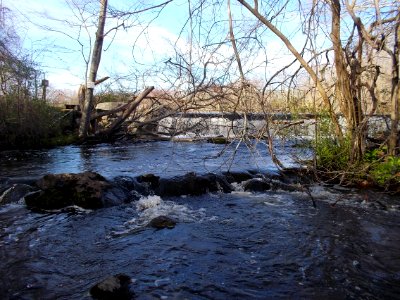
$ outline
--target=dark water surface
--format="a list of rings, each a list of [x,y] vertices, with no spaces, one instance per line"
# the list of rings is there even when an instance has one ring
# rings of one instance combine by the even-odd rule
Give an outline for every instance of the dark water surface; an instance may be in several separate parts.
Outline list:
[[[129,145],[112,145],[104,144],[93,146],[70,146],[53,149],[47,151],[39,150],[0,152],[0,177],[31,177],[36,178],[48,173],[81,172],[89,170],[98,172],[107,177],[113,177],[121,175],[134,176],[149,173],[165,176],[181,175],[193,171],[200,173],[225,171],[229,169],[234,170],[246,170],[250,169],[263,170],[270,168],[274,168],[270,158],[267,154],[266,146],[262,144],[255,145],[255,149],[251,152],[244,144],[240,144],[236,150],[236,144],[229,146],[206,143],[183,143],[161,142],[152,142]],[[297,149],[281,147],[277,150],[284,153],[288,151],[292,152]],[[291,161],[286,155],[283,160]]]
[[[228,194],[208,194],[196,197],[160,198],[154,195],[126,205],[92,211],[75,210],[54,214],[39,214],[28,210],[21,204],[12,204],[0,207],[0,299],[90,299],[88,291],[92,285],[106,277],[119,273],[130,275],[134,280],[133,287],[138,299],[345,299],[400,299],[400,213],[396,211],[382,211],[359,207],[332,207],[322,200],[343,197],[364,197],[356,192],[340,193],[317,186],[313,190],[318,206],[314,209],[307,195],[297,192],[271,191],[255,194],[238,191]],[[78,172],[86,170],[97,171],[108,177],[149,173],[171,176],[194,170],[200,173],[217,170],[222,160],[203,160],[207,156],[216,156],[223,146],[206,144],[143,143],[127,147],[102,145],[88,148],[68,147],[43,152],[7,153],[0,160],[1,176],[21,178],[26,176],[36,177],[49,172]],[[273,169],[267,158],[263,161],[240,148],[236,169]],[[168,215],[180,221],[174,229],[156,230],[145,226],[156,215]]]

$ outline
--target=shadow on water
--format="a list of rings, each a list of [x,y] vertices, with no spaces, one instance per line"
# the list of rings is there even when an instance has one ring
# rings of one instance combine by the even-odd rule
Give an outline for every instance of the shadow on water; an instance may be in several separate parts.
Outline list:
[[[73,209],[55,214],[38,214],[27,210],[23,205],[13,204],[0,207],[0,299],[90,299],[88,292],[92,285],[113,274],[124,273],[133,278],[133,288],[138,299],[272,299],[281,298],[322,299],[396,299],[400,293],[400,228],[398,211],[382,211],[338,206],[334,207],[320,200],[331,196],[323,190],[314,193],[318,208],[313,208],[307,195],[296,192],[271,191],[255,194],[237,191],[230,194],[208,194],[196,197],[148,198],[140,205],[136,202],[116,207],[91,211]],[[47,157],[42,152],[32,169],[40,172],[96,170],[107,176],[125,174],[161,173],[165,176],[187,172],[185,168],[200,171],[216,167],[203,158],[218,154],[220,149],[216,145],[146,143],[122,149],[102,145],[87,148],[67,147],[49,151]],[[172,229],[156,230],[146,225],[156,215],[168,215],[177,220],[177,226]],[[22,177],[26,171],[23,166],[30,161],[27,157],[19,157],[17,161],[7,165],[2,158],[2,166],[10,166],[10,173]],[[244,156],[237,167],[243,169],[256,168],[250,156]],[[177,166],[173,162],[182,157]],[[17,166],[23,167],[19,174]],[[271,165],[263,164],[267,170]]]

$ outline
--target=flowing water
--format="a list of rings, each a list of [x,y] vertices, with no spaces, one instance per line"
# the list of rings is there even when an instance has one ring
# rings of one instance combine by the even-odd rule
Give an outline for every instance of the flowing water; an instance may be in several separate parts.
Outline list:
[[[0,207],[0,299],[90,299],[88,291],[92,285],[111,275],[124,273],[132,277],[134,290],[138,299],[275,299],[279,298],[312,299],[398,299],[400,294],[400,214],[394,203],[389,210],[379,210],[364,206],[347,206],[340,203],[351,199],[365,202],[366,195],[361,192],[316,185],[310,188],[318,206],[314,208],[308,195],[300,192],[270,191],[259,193],[243,192],[238,184],[237,190],[229,194],[218,193],[195,196],[161,198],[157,196],[148,196],[129,204],[92,211],[74,208],[60,213],[37,213],[27,210],[23,204],[11,204]],[[39,177],[46,173],[96,171],[110,178],[121,175],[128,176],[151,173],[169,177],[192,171],[200,173],[224,171],[231,166],[237,170],[257,170],[270,172],[274,170],[264,147],[260,144],[253,153],[243,145],[223,150],[224,145],[158,142],[127,145],[100,145],[89,147],[66,147],[45,151],[3,152],[0,159],[0,177],[10,177],[19,180]],[[160,215],[167,215],[178,220],[176,228],[157,230],[146,226],[151,219]],[[281,146],[278,150],[279,154],[294,152],[293,148]],[[289,155],[285,155],[286,164],[294,164]],[[327,200],[339,202],[333,207]],[[377,193],[368,197],[384,197]]]

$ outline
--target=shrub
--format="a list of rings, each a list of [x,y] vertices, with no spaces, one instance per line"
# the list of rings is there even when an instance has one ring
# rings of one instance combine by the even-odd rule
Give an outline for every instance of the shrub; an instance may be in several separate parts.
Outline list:
[[[347,139],[340,145],[336,140],[326,137],[319,140],[315,147],[317,162],[317,167],[324,170],[329,171],[335,171],[346,170],[348,166],[350,159],[350,153],[349,148],[350,144]]]
[[[60,110],[50,106],[43,101],[14,98],[10,96],[4,96],[0,98],[0,148],[30,148],[43,146],[49,143],[49,139],[61,135],[63,126],[62,113]]]
[[[389,156],[383,161],[372,165],[370,172],[369,172],[373,180],[381,186],[398,185],[400,184],[400,157]]]

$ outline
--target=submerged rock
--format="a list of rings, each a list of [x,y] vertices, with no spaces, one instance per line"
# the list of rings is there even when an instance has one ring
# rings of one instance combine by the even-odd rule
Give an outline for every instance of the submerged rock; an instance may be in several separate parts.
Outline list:
[[[228,182],[231,183],[235,182],[240,183],[247,180],[251,179],[255,176],[247,172],[234,172],[230,171],[228,172],[224,172],[223,174]]]
[[[4,191],[0,197],[0,205],[5,204],[13,203],[17,202],[22,198],[36,189],[32,187],[32,186],[24,184],[12,184],[9,188]]]
[[[159,216],[154,218],[149,222],[149,226],[154,228],[161,229],[166,228],[170,229],[174,228],[177,223],[176,220],[173,219],[167,216]]]
[[[87,209],[94,209],[114,205],[121,204],[128,200],[125,190],[119,187],[114,186],[99,174],[92,172],[85,172],[77,174],[68,173],[60,174],[49,174],[40,179],[36,184],[39,189],[40,187],[40,192],[31,194],[25,197],[25,201],[28,206],[43,209],[59,209],[67,206],[74,205]]]
[[[229,144],[229,140],[226,138],[222,136],[218,136],[216,137],[212,137],[207,139],[208,144],[209,143],[218,144]]]
[[[130,289],[131,279],[128,275],[122,274],[116,274],[118,275],[111,276],[98,283],[91,288],[90,291],[91,296],[95,299],[104,300],[120,299],[123,300],[134,299],[134,292]]]
[[[276,180],[272,180],[270,184],[271,184],[271,188],[274,190],[282,190],[290,192],[304,192],[305,190],[301,184],[287,184]]]
[[[224,177],[211,173],[203,175],[198,175],[194,173],[189,173],[183,176],[178,176],[168,179],[160,179],[158,188],[156,190],[156,194],[160,196],[170,196],[193,195],[200,195],[209,192],[214,192],[221,191],[227,193],[233,191],[233,187],[228,183]]]
[[[309,184],[315,181],[315,175],[312,170],[305,168],[287,168],[279,171],[281,176],[280,180],[284,183],[289,184]]]
[[[160,177],[153,174],[146,174],[136,177],[136,178],[138,182],[144,184],[146,188],[153,191],[157,189],[159,185]]]
[[[271,188],[271,186],[270,182],[262,178],[254,178],[248,180],[243,183],[243,187],[244,191],[260,192],[264,191],[272,189]]]

